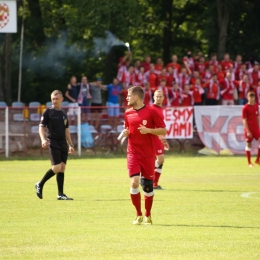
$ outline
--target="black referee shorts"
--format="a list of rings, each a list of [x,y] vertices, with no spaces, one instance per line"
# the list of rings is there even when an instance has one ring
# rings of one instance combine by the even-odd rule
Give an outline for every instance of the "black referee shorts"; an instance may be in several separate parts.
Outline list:
[[[66,149],[60,149],[52,147],[49,147],[49,152],[50,158],[52,165],[57,165],[61,163],[62,162],[66,164],[68,156],[68,150]]]

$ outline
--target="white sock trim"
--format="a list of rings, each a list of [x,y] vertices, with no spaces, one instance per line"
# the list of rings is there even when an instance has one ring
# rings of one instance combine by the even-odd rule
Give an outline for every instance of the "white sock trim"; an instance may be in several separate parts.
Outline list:
[[[251,151],[251,148],[247,147],[245,147],[245,151]]]
[[[154,191],[148,193],[146,192],[144,192],[144,194],[146,197],[150,197],[154,196]]]
[[[139,187],[135,189],[131,187],[130,190],[130,194],[136,195],[136,194],[140,193],[140,191]]]
[[[156,172],[161,174],[162,170],[163,169],[157,168],[156,167],[155,172]]]
[[[157,161],[156,159],[155,163],[155,167],[158,168],[160,166]]]

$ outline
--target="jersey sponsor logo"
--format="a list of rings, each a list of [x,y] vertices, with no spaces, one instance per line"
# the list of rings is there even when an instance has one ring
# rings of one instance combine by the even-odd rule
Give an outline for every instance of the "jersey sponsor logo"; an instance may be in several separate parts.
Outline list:
[[[147,124],[147,120],[143,120],[142,122],[144,126],[145,125]]]
[[[68,124],[67,123],[67,120],[63,115],[64,125]]]
[[[162,150],[158,150],[158,153],[162,153]]]

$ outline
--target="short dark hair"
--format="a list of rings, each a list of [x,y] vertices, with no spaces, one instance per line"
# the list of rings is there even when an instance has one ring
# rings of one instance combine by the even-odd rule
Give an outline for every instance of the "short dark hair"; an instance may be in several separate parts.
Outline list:
[[[142,87],[138,86],[134,86],[130,88],[129,87],[128,92],[130,92],[135,95],[137,95],[142,101],[144,97],[144,91]]]

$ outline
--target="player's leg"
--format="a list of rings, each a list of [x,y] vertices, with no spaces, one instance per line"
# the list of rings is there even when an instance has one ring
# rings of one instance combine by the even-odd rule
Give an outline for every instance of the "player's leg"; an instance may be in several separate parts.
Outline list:
[[[147,158],[142,158],[141,167],[142,176],[141,181],[141,185],[143,189],[144,193],[145,207],[146,212],[145,213],[145,224],[152,224],[151,216],[151,212],[153,203],[154,195],[153,185],[154,175],[154,167],[153,165],[154,161],[154,157],[149,157]]]
[[[153,185],[154,189],[161,189],[161,186],[159,184],[159,180],[161,176],[163,164],[164,162],[164,154],[160,154],[156,156],[155,167],[154,181]]]
[[[41,199],[42,199],[42,192],[45,182],[46,182],[56,174],[60,171],[61,167],[60,165],[61,163],[61,155],[59,149],[57,149],[49,147],[49,154],[52,165],[52,168],[47,171],[40,182],[38,182],[35,184],[36,192],[37,196]]]
[[[247,160],[248,161],[248,165],[249,167],[253,167],[253,164],[251,162],[251,142],[246,142],[246,148],[245,148]]]
[[[255,163],[260,165],[260,138],[256,139],[258,140],[258,150],[257,157]]]
[[[140,165],[137,159],[133,156],[128,154],[127,157],[127,164],[129,173],[130,181],[130,196],[132,203],[136,210],[136,217],[134,221],[133,220],[133,224],[137,225],[141,224],[143,220],[141,208],[141,198],[139,186],[140,182]]]
[[[60,200],[73,200],[73,198],[71,198],[67,197],[64,193],[64,173],[65,171],[68,154],[68,151],[66,150],[62,150],[61,153],[61,160],[59,172],[56,174],[56,178],[58,190],[58,194],[57,199]]]

